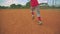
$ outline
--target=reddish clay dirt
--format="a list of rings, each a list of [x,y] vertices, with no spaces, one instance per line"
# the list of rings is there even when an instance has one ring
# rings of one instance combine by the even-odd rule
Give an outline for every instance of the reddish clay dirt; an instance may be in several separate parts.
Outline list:
[[[36,18],[37,19],[36,17],[34,21],[33,19],[32,21],[31,12],[30,11],[32,10],[26,9],[0,9],[0,34],[60,34],[60,9],[42,9],[40,10],[41,12],[40,11],[41,15],[43,24],[42,25],[38,25],[37,22]],[[35,15],[36,16],[36,12]]]

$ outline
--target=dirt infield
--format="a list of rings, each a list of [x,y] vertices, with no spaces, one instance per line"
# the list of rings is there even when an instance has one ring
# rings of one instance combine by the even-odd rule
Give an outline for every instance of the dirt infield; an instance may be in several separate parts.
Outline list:
[[[37,19],[36,17],[34,21],[33,19],[32,21],[31,12],[30,11],[32,10],[26,9],[0,9],[0,34],[60,34],[60,9],[42,9],[40,10],[41,12],[40,11],[41,15],[43,24],[42,25],[38,25],[37,22],[36,18]],[[36,16],[36,12],[35,15]]]

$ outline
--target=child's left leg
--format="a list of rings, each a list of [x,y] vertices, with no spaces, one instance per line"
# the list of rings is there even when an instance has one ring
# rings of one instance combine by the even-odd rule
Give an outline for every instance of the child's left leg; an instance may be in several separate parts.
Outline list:
[[[40,11],[39,6],[37,6],[36,9],[37,18],[38,20],[38,24],[42,24],[41,20]]]

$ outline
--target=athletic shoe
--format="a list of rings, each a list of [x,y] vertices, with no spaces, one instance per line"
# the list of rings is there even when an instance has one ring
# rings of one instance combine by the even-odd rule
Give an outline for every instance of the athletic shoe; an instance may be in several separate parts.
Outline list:
[[[38,24],[41,25],[42,25],[42,21],[38,21]]]
[[[35,18],[35,16],[32,16],[33,21]]]

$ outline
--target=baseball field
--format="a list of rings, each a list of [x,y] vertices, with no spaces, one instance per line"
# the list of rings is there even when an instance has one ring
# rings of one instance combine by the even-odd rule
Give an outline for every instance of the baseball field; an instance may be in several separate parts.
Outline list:
[[[36,19],[32,20],[31,11],[30,9],[0,9],[0,34],[60,34],[60,9],[40,9],[40,11],[41,15],[40,13],[42,21],[43,24],[41,25],[40,26],[37,22],[36,12],[35,14],[35,18]]]

